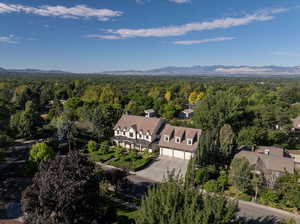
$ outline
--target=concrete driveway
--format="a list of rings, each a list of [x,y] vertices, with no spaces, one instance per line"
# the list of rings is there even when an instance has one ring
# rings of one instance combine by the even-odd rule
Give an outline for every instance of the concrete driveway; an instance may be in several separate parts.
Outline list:
[[[149,166],[144,169],[140,171],[135,172],[136,175],[157,182],[162,182],[164,177],[165,176],[166,176],[168,170],[171,171],[175,168],[176,173],[180,172],[180,174],[184,177],[186,172],[189,160],[186,160],[180,159],[164,156],[160,157],[156,160],[157,161],[152,162]]]

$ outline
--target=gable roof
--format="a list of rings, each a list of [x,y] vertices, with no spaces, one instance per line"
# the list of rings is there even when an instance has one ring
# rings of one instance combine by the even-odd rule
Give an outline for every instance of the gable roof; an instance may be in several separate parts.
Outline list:
[[[147,113],[155,113],[155,110],[153,109],[148,109],[143,112]]]
[[[183,113],[190,114],[194,112],[194,110],[192,109],[186,109],[182,111]]]
[[[167,135],[171,137],[170,138],[169,141],[165,141],[163,137],[160,139],[159,144],[160,147],[163,147],[175,149],[186,151],[195,152],[198,146],[200,136],[203,130],[199,129],[198,129],[183,127],[166,124],[164,128],[161,133],[161,136]],[[187,143],[187,139],[194,139],[194,141],[192,145],[188,145]],[[176,143],[175,141],[175,137],[181,137],[181,143]]]
[[[283,157],[284,155],[284,149],[282,148],[271,146],[259,146],[255,148],[255,152],[262,154],[265,154],[265,151],[268,150],[270,156]]]
[[[256,166],[259,160],[263,163],[267,170],[274,171],[293,173],[294,173],[294,161],[292,158],[284,157],[284,151],[282,148],[265,146],[260,146],[254,151],[248,151],[243,150],[236,154],[234,158],[240,158],[245,157],[249,162],[251,166]],[[269,155],[264,154],[265,150],[269,150]]]
[[[283,157],[279,157],[264,155],[259,155],[259,159],[262,160],[266,168],[269,170],[283,172],[287,172],[293,174],[294,172],[294,160],[291,158]]]
[[[141,131],[144,133],[149,132],[151,135],[156,133],[153,133],[159,129],[159,127],[160,123],[164,121],[163,119],[151,117],[150,118],[141,116],[127,115],[123,115],[117,123],[114,128],[114,130],[118,129],[119,127],[121,130],[126,129],[133,128],[134,130],[138,132]]]

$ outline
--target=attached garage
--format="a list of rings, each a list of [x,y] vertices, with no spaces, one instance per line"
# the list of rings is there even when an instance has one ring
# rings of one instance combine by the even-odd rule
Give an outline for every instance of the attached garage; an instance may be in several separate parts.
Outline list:
[[[192,158],[193,157],[193,153],[189,152],[185,152],[185,159],[188,160]]]
[[[160,148],[160,155],[162,156],[166,156],[182,159],[188,160],[192,158],[192,153],[190,152],[185,152],[180,150],[165,148]]]
[[[172,149],[164,148],[160,148],[160,155],[163,156],[168,156],[173,157],[173,150]]]
[[[173,149],[174,154],[173,154],[175,158],[185,159],[185,152],[184,151],[174,150]]]

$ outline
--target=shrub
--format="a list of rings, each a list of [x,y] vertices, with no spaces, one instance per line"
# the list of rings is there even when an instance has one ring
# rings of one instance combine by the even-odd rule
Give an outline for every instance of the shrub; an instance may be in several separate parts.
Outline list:
[[[108,141],[104,141],[100,144],[99,151],[103,154],[108,153],[110,149],[109,144],[109,142]]]
[[[279,201],[279,197],[274,191],[266,190],[268,191],[263,191],[260,195],[263,200],[268,201],[275,203],[278,203]]]
[[[47,143],[41,142],[43,143],[38,143],[32,146],[32,148],[29,153],[29,158],[27,162],[26,163],[25,171],[27,174],[28,175],[33,175],[38,169],[40,162],[46,161],[49,159],[54,157],[55,155],[55,153],[51,147],[46,144]]]
[[[93,152],[97,151],[97,143],[94,141],[90,140],[87,144],[86,146],[89,153],[90,151],[90,153]]]
[[[204,190],[208,192],[218,192],[220,191],[220,187],[217,181],[215,180],[211,180],[207,182],[204,184]]]

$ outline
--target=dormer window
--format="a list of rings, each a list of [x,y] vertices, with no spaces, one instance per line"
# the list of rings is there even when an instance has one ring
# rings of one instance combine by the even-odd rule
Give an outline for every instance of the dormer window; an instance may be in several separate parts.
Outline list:
[[[169,142],[169,136],[167,135],[164,136],[164,141]]]
[[[124,132],[123,130],[123,136],[127,135],[126,134],[125,130]]]
[[[133,133],[131,131],[129,134],[130,137],[133,137]]]
[[[179,144],[181,141],[180,137],[176,137],[175,140],[175,142]]]
[[[187,139],[187,145],[192,145],[192,139]]]

